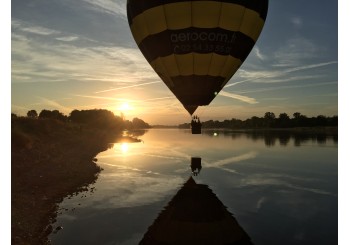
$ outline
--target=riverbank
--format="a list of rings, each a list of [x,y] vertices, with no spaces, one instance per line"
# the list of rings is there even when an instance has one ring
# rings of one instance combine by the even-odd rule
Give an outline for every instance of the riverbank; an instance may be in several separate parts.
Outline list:
[[[50,225],[55,219],[59,203],[67,196],[72,195],[84,189],[89,185],[95,182],[101,169],[94,161],[95,156],[100,152],[107,150],[111,142],[116,142],[121,136],[121,131],[114,131],[89,128],[82,128],[81,126],[68,123],[64,123],[53,120],[45,120],[22,118],[12,119],[11,128],[11,236],[12,244],[33,244],[37,245],[50,243],[47,237],[54,228]]]

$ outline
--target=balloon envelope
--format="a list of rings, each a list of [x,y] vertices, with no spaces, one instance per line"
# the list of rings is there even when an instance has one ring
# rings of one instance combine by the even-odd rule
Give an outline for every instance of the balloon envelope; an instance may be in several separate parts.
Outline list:
[[[127,12],[129,25],[134,38],[139,48],[147,60],[163,81],[191,115],[200,106],[211,104],[210,103],[235,73],[245,60],[255,44],[265,23],[268,7],[268,0],[214,0],[210,1],[196,0],[191,1],[177,0],[127,0]]]

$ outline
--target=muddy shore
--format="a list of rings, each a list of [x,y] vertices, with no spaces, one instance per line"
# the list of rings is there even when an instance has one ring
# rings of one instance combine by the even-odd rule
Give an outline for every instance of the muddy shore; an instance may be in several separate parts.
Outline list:
[[[121,136],[121,130],[114,130],[83,128],[81,126],[58,122],[35,120],[27,121],[19,119],[12,122],[11,139],[11,236],[12,244],[24,245],[29,244],[38,245],[51,243],[47,238],[54,228],[51,225],[57,216],[58,204],[66,197],[87,188],[87,186],[95,182],[99,174],[102,170],[94,161],[95,156],[99,153],[108,149],[110,142],[116,142]]]

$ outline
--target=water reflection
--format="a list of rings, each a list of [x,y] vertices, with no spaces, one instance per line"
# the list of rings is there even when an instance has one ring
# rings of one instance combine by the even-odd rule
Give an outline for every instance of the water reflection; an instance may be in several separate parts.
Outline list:
[[[201,162],[201,158],[199,157],[192,157],[191,160],[191,168],[193,176],[197,176],[201,170],[202,168]]]
[[[323,131],[317,132],[319,131],[285,130],[255,130],[257,131],[249,130],[244,131],[216,130],[203,130],[203,134],[210,136],[214,136],[222,135],[225,137],[229,137],[233,139],[238,139],[242,137],[246,137],[255,141],[263,140],[266,146],[270,147],[275,146],[278,141],[281,146],[287,146],[292,139],[294,146],[300,146],[310,141],[323,145],[328,141],[332,141],[334,143],[338,143],[338,136],[337,132],[329,131]]]
[[[58,216],[56,226],[65,227],[57,233],[51,235],[52,244],[61,244],[108,245],[112,244],[133,245],[138,244],[147,235],[161,224],[159,229],[167,228],[165,222],[176,225],[172,231],[163,231],[170,236],[181,232],[182,226],[188,223],[188,227],[218,224],[218,218],[214,219],[216,211],[207,204],[205,199],[211,200],[223,209],[222,213],[232,212],[237,220],[229,222],[239,224],[251,238],[255,245],[337,244],[337,146],[333,138],[327,135],[325,145],[323,137],[296,136],[290,133],[282,134],[212,131],[203,130],[203,135],[189,135],[190,130],[166,129],[152,129],[145,132],[132,133],[133,136],[141,135],[138,141],[130,141],[126,134],[123,143],[115,143],[113,148],[99,154],[97,163],[104,169],[99,176],[92,193],[85,193],[65,200],[60,206],[62,210],[68,210]],[[186,233],[192,239],[203,238],[210,239],[205,228]],[[212,222],[207,221],[202,223],[189,220],[198,217],[208,220],[207,214],[213,218]],[[187,220],[183,219],[184,212],[191,213]],[[222,233],[230,226],[211,229],[219,229]],[[122,152],[124,142],[127,146],[127,152]],[[207,193],[209,197],[200,199],[203,193]],[[273,147],[266,144],[271,141],[276,143]],[[200,207],[192,211],[192,204]],[[206,244],[199,242],[190,241],[194,244]],[[222,215],[222,225],[226,222]],[[186,195],[176,193],[194,193]],[[181,241],[176,244],[186,244]]]
[[[213,192],[208,185],[201,184],[197,184],[191,175],[188,179],[157,217],[144,235],[139,245],[176,244],[191,244],[211,245],[232,244],[248,245],[252,243],[250,238],[237,221]],[[191,163],[192,175],[197,176],[201,169],[201,158],[192,156]]]
[[[143,136],[147,131],[148,133],[148,130],[142,129],[136,129],[138,130],[126,131],[126,133],[127,135],[133,137],[138,137]]]

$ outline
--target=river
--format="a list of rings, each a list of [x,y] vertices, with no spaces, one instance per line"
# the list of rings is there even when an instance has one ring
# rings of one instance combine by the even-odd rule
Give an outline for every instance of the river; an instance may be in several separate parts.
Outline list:
[[[200,135],[192,135],[188,130],[174,129],[152,129],[147,131],[139,132],[137,136],[141,141],[137,143],[116,143],[108,150],[97,155],[97,162],[103,169],[94,185],[89,186],[88,190],[77,195],[65,198],[60,205],[60,211],[53,229],[57,228],[49,237],[54,245],[67,244],[131,245],[139,243],[152,225],[151,235],[157,236],[155,229],[164,229],[160,232],[165,236],[181,231],[163,225],[159,228],[155,221],[161,212],[168,209],[178,211],[179,207],[170,202],[191,178],[198,187],[209,189],[247,235],[251,238],[251,242],[256,245],[289,244],[338,244],[338,150],[337,137],[321,135],[294,134],[286,131],[255,133],[207,130]],[[204,197],[202,207],[196,211],[203,218],[207,228],[201,228],[202,237],[209,236],[209,230],[220,225],[216,221],[209,224],[207,220],[215,220],[216,217],[207,218],[214,208],[203,210],[206,206]],[[185,224],[193,229],[195,222],[186,217],[184,222],[182,213],[182,219],[176,218],[158,221],[163,224],[176,225],[185,229]],[[193,240],[199,231],[193,230],[191,244],[205,244]],[[220,227],[221,234],[217,241],[227,236]],[[182,230],[182,234],[176,234],[176,238],[186,237]],[[229,230],[229,225],[221,224]]]

